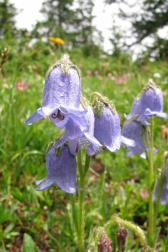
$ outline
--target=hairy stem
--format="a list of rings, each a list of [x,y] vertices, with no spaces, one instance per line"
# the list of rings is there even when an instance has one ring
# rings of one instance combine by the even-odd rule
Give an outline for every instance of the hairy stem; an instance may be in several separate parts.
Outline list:
[[[147,128],[148,146],[149,147],[148,152],[149,171],[148,184],[149,196],[149,200],[148,219],[148,228],[147,232],[149,245],[153,248],[154,248],[155,244],[156,227],[155,214],[155,204],[153,201],[153,191],[155,179],[155,173],[153,161],[153,119],[151,119],[151,123],[150,127]]]
[[[82,162],[82,157],[81,152],[79,152],[78,157],[78,163],[79,181],[79,191],[78,189],[79,197],[79,201],[78,218],[78,238],[79,250],[80,252],[84,252],[84,236],[85,238],[84,231],[84,211],[84,203],[85,189],[84,191],[85,179],[87,174],[88,168],[89,170],[90,157],[86,154],[85,164],[83,167]]]
[[[113,215],[111,219],[113,223],[114,222],[118,224],[118,225],[122,227],[123,225],[126,229],[127,228],[133,231],[137,236],[138,237],[141,244],[145,250],[143,251],[150,251],[147,249],[149,249],[147,244],[145,235],[143,231],[140,227],[129,221],[123,219],[116,215]],[[106,226],[108,224],[107,222]]]

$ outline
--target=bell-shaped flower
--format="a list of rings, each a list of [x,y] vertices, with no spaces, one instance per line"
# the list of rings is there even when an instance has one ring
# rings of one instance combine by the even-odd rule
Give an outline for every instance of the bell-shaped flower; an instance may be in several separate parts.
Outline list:
[[[134,146],[128,146],[128,151],[127,155],[130,156],[135,155],[133,154],[138,154],[144,156],[145,151],[147,150],[147,146],[145,146],[146,141],[146,137],[145,130],[143,132],[144,127],[138,122],[134,120],[127,120],[124,124],[122,131],[122,135],[125,137],[133,140],[135,144]]]
[[[149,120],[152,116],[156,116],[168,119],[168,114],[164,113],[163,110],[163,94],[160,88],[156,87],[153,81],[151,80],[149,80],[148,84],[141,93],[134,101],[132,107],[131,112],[128,116],[127,119],[134,119],[138,121],[143,125],[147,125],[149,124]]]
[[[59,187],[64,191],[68,193],[75,193],[76,189],[76,161],[75,156],[71,154],[67,145],[65,145],[60,148],[60,150],[55,148],[55,146],[52,146],[49,150],[47,154],[46,162],[47,172],[47,176],[43,179],[36,182],[38,186],[37,190],[43,190],[47,189],[52,185],[55,183]]]
[[[78,69],[72,64],[67,55],[64,55],[63,58],[50,69],[47,75],[45,82],[43,94],[43,102],[41,107],[36,110],[25,122],[27,124],[31,124],[36,121],[44,118],[45,117],[50,117],[51,119],[52,114],[57,114],[59,110],[63,110],[66,114],[69,113],[73,114],[80,119],[83,115],[83,111],[81,111],[80,98],[81,100],[81,81]]]
[[[159,180],[158,179],[156,180],[155,189],[153,195],[153,200],[156,201],[157,201],[158,197],[160,199],[160,203],[164,205],[168,203],[168,169],[164,169],[162,172],[161,176]]]
[[[92,107],[89,104],[84,111],[87,111],[87,113],[83,112],[83,117],[79,118],[74,118],[69,114],[66,116],[65,112],[64,114],[59,112],[59,116],[58,116],[54,119],[55,118],[50,119],[54,122],[53,123],[60,127],[65,128],[65,131],[63,136],[57,141],[56,140],[55,147],[57,148],[61,146],[66,143],[68,143],[71,153],[75,155],[78,150],[84,145],[88,145],[87,146],[88,155],[93,155],[99,152],[101,145],[98,140],[94,137],[94,115]]]
[[[93,103],[94,108],[95,120],[94,131],[94,135],[101,144],[109,150],[113,152],[117,151],[120,147],[122,143],[132,147],[135,143],[131,140],[121,135],[120,118],[114,106],[107,98],[96,92],[95,94],[94,92],[95,99]]]

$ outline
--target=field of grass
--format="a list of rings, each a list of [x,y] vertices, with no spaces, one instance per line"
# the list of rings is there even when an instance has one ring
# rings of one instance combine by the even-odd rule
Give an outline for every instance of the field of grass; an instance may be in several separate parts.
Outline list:
[[[61,133],[47,118],[30,126],[23,124],[26,118],[41,105],[41,99],[45,74],[48,69],[60,56],[63,52],[55,48],[48,48],[46,44],[37,44],[32,48],[26,47],[21,50],[10,46],[7,60],[3,67],[3,73],[0,79],[1,90],[0,95],[0,211],[0,251],[19,252],[19,251],[28,252],[40,251],[73,252],[77,251],[71,218],[70,204],[71,196],[63,192],[55,186],[43,192],[36,191],[35,181],[44,177],[46,172],[45,163],[45,157],[48,145]],[[111,220],[112,215],[117,214],[122,218],[133,222],[146,231],[147,223],[148,192],[147,194],[148,167],[146,161],[139,156],[127,157],[125,148],[121,148],[118,152],[112,153],[105,151],[95,156],[92,160],[85,188],[85,238],[87,251],[96,252],[97,245],[94,236],[100,231],[99,227],[104,227],[114,246],[116,242],[117,225],[113,223],[107,225]],[[165,98],[164,110],[168,112],[168,62],[133,62],[126,56],[115,58],[109,55],[84,57],[79,50],[69,52],[73,63],[77,65],[81,72],[83,94],[89,99],[92,92],[97,91],[112,99],[120,115],[122,125],[124,121],[124,115],[129,113],[133,99],[137,96],[150,77],[162,88]],[[168,251],[168,206],[160,206],[159,211],[160,220],[158,224],[158,251]],[[155,130],[154,139],[158,151],[154,159],[154,164],[159,170],[163,163],[163,155],[168,147],[168,139],[161,138],[161,125],[166,125],[166,121],[159,119],[155,119]],[[138,240],[133,231],[128,231],[127,250],[135,252],[143,251]]]

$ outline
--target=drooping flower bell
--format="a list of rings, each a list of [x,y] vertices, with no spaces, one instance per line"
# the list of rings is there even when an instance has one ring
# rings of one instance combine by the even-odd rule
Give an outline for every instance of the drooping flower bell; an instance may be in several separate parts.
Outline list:
[[[150,79],[147,85],[143,90],[139,96],[135,99],[132,106],[131,113],[129,114],[127,119],[133,119],[140,122],[143,125],[147,125],[149,124],[149,120],[152,116],[156,116],[168,119],[168,114],[164,113],[163,110],[163,94],[160,88],[156,87],[155,83],[151,80]]]
[[[77,118],[83,117],[83,110],[80,104],[81,94],[81,81],[79,73],[77,67],[73,65],[69,59],[68,55],[64,55],[59,62],[56,63],[49,71],[46,78],[44,87],[43,96],[43,102],[41,107],[36,110],[25,122],[26,124],[30,124],[45,117],[50,117],[50,118],[59,116],[62,112],[66,114],[71,113],[72,118],[74,114]]]
[[[127,119],[123,126],[122,133],[124,136],[134,140],[135,144],[135,146],[131,147],[132,146],[128,147],[128,155],[130,156],[134,154],[140,154],[143,158],[145,153],[147,150],[148,152],[148,139],[149,137],[147,133],[147,129],[146,126],[149,125],[149,119],[154,116],[162,117],[163,118],[168,119],[168,114],[164,113],[163,110],[163,94],[160,88],[156,87],[152,80],[149,80],[148,85],[134,101],[132,107],[131,112],[127,117]],[[153,152],[157,152],[155,148],[153,148]]]
[[[109,150],[113,152],[117,151],[120,147],[122,142],[123,143],[127,145],[134,145],[133,141],[130,140],[126,138],[121,135],[120,118],[114,106],[107,98],[96,92],[94,94],[94,99],[93,103],[95,118],[94,135],[101,144]]]
[[[68,193],[75,193],[76,189],[76,163],[75,156],[71,154],[67,145],[63,145],[60,149],[56,148],[53,146],[50,148],[47,154],[46,164],[47,168],[47,176],[43,179],[36,182],[38,186],[37,190],[43,190],[47,189],[55,183],[59,187],[64,191]]]
[[[153,200],[156,201],[159,199],[161,204],[165,205],[166,204],[168,203],[168,152],[165,152],[165,167],[162,171],[159,178],[156,179],[155,187],[153,195]]]
[[[160,197],[160,203],[164,205],[168,203],[168,169],[165,169],[162,173],[160,178],[159,183],[157,179],[156,183],[155,188],[153,196],[153,200],[156,201],[158,196],[158,194],[160,194],[159,199]]]
[[[61,146],[66,143],[68,144],[70,151],[74,156],[83,145],[87,145],[87,149],[88,155],[92,156],[99,152],[101,145],[99,141],[95,138],[94,133],[94,122],[95,122],[93,110],[91,106],[87,104],[86,100],[85,102],[85,106],[84,106],[87,112],[81,119],[81,120],[76,121],[71,118],[67,119],[67,121],[65,117],[61,122],[61,119],[59,123],[62,124],[62,128],[66,128],[64,134],[60,139],[55,142],[55,147],[57,148]],[[56,120],[58,121],[58,117]],[[64,121],[65,119],[65,123],[64,125]]]
[[[147,146],[145,146],[146,139],[145,130],[143,133],[144,128],[140,123],[134,120],[127,120],[124,124],[122,131],[122,135],[127,138],[132,139],[134,142],[134,146],[126,146],[128,147],[128,151],[127,156],[131,156],[135,154],[138,154],[144,156],[145,151],[147,150]],[[144,138],[144,142],[143,140]]]

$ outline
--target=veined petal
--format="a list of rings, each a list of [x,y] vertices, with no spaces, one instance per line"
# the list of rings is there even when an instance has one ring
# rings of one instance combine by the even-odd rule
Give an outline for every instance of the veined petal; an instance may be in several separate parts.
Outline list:
[[[77,110],[81,109],[80,108],[81,90],[81,81],[80,77],[79,72],[75,66],[71,63],[67,56],[63,56],[63,57],[58,63],[54,65],[47,75],[45,82],[43,94],[43,101],[42,106],[27,119],[25,123],[30,124],[45,117],[46,116],[50,116],[54,111],[60,107],[74,108]],[[61,122],[61,127],[63,127]]]
[[[145,139],[145,135],[143,136],[143,130],[142,132],[143,126],[141,124],[136,121],[126,121],[124,124],[122,132],[122,135],[127,138],[132,139],[134,142],[134,146],[127,146],[128,148],[128,156],[130,156],[134,154],[141,154],[145,152],[145,149],[147,149],[147,147],[145,147],[143,142],[143,138]]]
[[[150,80],[147,86],[142,92],[134,101],[132,107],[131,112],[127,119],[134,119],[141,123],[143,125],[149,125],[149,121],[150,117],[155,116],[157,116],[162,117],[167,119],[168,118],[166,114],[163,111],[163,94],[160,88],[156,87],[152,81]]]
[[[101,144],[111,151],[113,152],[117,151],[120,147],[121,143],[121,136],[120,119],[118,113],[115,111],[111,111],[111,110],[108,106],[104,106],[103,110],[99,116],[96,116],[95,114],[95,121],[94,134],[95,136]]]
[[[75,193],[76,189],[76,162],[75,158],[69,151],[68,146],[63,146],[60,153],[57,156],[55,146],[51,146],[53,147],[48,151],[47,156],[46,164],[47,168],[47,174],[46,178],[45,178],[38,183],[38,190],[44,190],[48,188],[54,183],[55,183],[64,191],[68,193]]]
[[[138,96],[138,98],[137,96],[133,102],[130,115],[127,116],[130,117],[133,115],[137,115],[141,114],[141,97]]]
[[[40,120],[44,118],[44,114],[41,113],[41,111],[37,111],[39,110],[36,111],[30,115],[31,116],[27,118],[29,119],[26,119],[25,123],[26,125],[30,125],[36,121]]]
[[[41,107],[39,108],[33,113],[32,114],[25,122],[25,124],[29,125],[30,124],[34,123],[35,121],[40,120],[48,116],[53,113],[53,112],[58,110],[58,107],[50,105],[51,106]]]
[[[63,58],[61,63],[56,64],[49,72],[46,79],[43,94],[43,106],[46,106],[53,103],[58,105],[69,106],[78,107],[80,106],[81,88],[81,82],[78,70],[72,64],[67,58]]]
[[[152,111],[156,111],[160,112],[163,111],[163,95],[161,89],[156,87],[153,85],[149,83],[147,87],[144,90],[141,95],[141,114],[145,112],[147,110],[145,109],[150,109]]]

